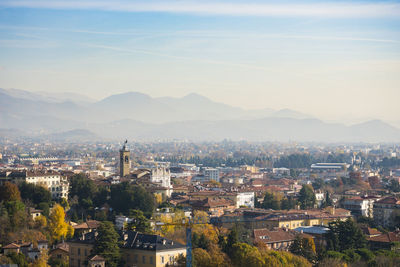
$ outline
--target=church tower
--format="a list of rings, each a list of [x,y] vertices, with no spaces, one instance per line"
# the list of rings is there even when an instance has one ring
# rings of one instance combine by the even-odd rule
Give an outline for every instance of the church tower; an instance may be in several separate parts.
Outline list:
[[[124,143],[123,147],[120,150],[120,177],[123,177],[129,174],[130,170],[130,152],[127,148],[126,146],[127,144],[127,139]]]

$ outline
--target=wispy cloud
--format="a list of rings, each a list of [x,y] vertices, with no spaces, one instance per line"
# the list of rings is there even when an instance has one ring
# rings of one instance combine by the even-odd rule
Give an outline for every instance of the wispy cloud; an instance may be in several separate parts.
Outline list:
[[[0,29],[9,29],[17,31],[29,31],[64,32],[82,34],[104,35],[125,36],[135,36],[135,39],[155,38],[164,37],[171,37],[216,38],[220,39],[224,38],[233,39],[239,39],[244,37],[248,38],[259,39],[303,39],[308,40],[331,41],[352,41],[367,42],[390,43],[399,44],[400,40],[395,39],[371,38],[360,36],[354,36],[350,37],[346,36],[326,35],[303,35],[281,34],[273,34],[244,32],[216,31],[212,30],[202,31],[147,31],[141,30],[109,31],[96,31],[84,29],[51,28],[29,27],[21,27],[9,25],[0,25]],[[23,37],[30,37],[36,39],[42,39],[44,38],[39,36],[25,33],[15,33],[15,35]]]
[[[156,1],[101,1],[83,0],[79,1],[73,0],[68,1],[56,0],[5,0],[0,2],[0,6],[5,7],[39,8],[52,9],[95,10],[133,12],[157,12],[176,13],[206,15],[249,16],[286,17],[337,17],[341,18],[346,17],[400,17],[400,4],[394,3],[342,2],[308,3],[298,3],[298,0],[291,3],[250,3],[247,1],[239,2],[197,1],[178,1],[174,0]]]
[[[241,63],[233,62],[222,61],[213,59],[182,56],[178,56],[169,54],[142,49],[129,48],[125,48],[105,45],[84,43],[80,43],[80,45],[84,45],[88,47],[96,48],[115,51],[133,55],[138,54],[142,54],[154,56],[174,59],[194,62],[206,64],[226,66],[227,67],[236,68],[259,71],[267,73],[286,74],[286,70],[275,66],[273,67],[269,67],[257,65]],[[290,74],[293,76],[300,77],[306,77],[310,80],[322,81],[318,77],[312,76],[308,74],[303,72],[298,71]]]

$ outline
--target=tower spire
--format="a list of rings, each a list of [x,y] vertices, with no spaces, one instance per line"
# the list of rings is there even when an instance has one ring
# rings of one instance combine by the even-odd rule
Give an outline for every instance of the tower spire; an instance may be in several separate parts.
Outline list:
[[[123,177],[129,174],[130,170],[130,152],[127,148],[127,141],[126,139],[121,149],[120,150],[120,177]]]

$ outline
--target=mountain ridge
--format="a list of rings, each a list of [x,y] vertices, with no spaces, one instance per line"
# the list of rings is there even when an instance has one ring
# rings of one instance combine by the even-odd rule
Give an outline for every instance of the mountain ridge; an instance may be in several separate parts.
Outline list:
[[[225,139],[240,140],[271,141],[286,141],[293,140],[297,141],[356,142],[395,142],[400,141],[400,129],[380,120],[371,120],[347,126],[341,123],[329,123],[306,114],[288,109],[274,110],[269,109],[257,110],[246,110],[213,101],[196,93],[192,93],[180,98],[165,97],[153,98],[146,94],[135,92],[129,92],[113,95],[92,103],[78,103],[68,100],[57,103],[34,98],[29,100],[29,93],[22,90],[15,91],[9,94],[4,90],[0,89],[0,122],[1,128],[23,130],[30,129],[31,136],[50,135],[54,134],[59,139],[68,139],[68,136],[81,136],[72,130],[80,129],[92,132],[95,138],[121,138],[125,137],[144,140],[171,139],[202,140],[221,140]],[[11,135],[6,131],[2,131],[0,135]],[[82,132],[82,137],[90,134]]]

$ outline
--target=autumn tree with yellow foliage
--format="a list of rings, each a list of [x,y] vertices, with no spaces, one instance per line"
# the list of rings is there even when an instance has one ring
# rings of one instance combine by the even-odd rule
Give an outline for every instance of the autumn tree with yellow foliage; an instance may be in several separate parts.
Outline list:
[[[53,207],[53,208],[50,214],[48,222],[48,227],[52,241],[56,241],[64,239],[67,237],[71,237],[73,236],[74,230],[71,225],[68,224],[65,220],[65,214],[64,210],[61,205],[57,204]]]

